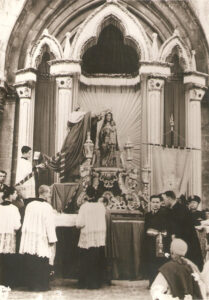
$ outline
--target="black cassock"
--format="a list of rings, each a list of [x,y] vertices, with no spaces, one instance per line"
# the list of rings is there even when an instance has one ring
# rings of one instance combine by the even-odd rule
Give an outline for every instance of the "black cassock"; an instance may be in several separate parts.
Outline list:
[[[150,236],[147,232],[148,229],[154,229],[160,232],[164,232],[163,231],[168,233],[168,220],[167,222],[168,213],[167,209],[163,208],[160,208],[160,209],[157,213],[149,212],[145,215],[145,245],[146,269],[146,273],[150,283],[150,286],[158,272],[159,267],[166,262],[166,258],[164,257],[157,257],[156,254],[156,236]],[[163,237],[163,248],[164,252],[169,252],[170,237],[169,237],[167,233],[167,237]]]
[[[169,219],[168,217],[169,225],[169,231],[171,235],[175,235],[176,238],[180,238],[184,240],[187,244],[188,246],[188,250],[186,256],[188,258],[197,265],[200,270],[201,271],[203,267],[203,260],[199,241],[194,225],[191,213],[187,207],[178,202],[176,202],[174,206],[169,210]]]

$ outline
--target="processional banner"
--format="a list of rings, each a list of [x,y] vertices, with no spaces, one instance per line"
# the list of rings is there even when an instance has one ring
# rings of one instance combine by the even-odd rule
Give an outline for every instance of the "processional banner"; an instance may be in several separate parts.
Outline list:
[[[153,147],[152,152],[152,167],[153,165],[152,180],[153,194],[156,194],[164,192],[168,190],[173,190],[176,194],[178,196],[185,194],[187,190],[187,186],[191,175],[191,163],[192,155],[191,150],[187,149],[164,148],[157,146],[159,147]]]

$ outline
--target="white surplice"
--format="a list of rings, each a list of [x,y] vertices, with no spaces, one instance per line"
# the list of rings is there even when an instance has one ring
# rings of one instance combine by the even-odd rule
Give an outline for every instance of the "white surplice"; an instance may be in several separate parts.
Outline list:
[[[16,252],[16,230],[18,230],[21,226],[21,224],[20,219],[21,219],[19,211],[17,207],[12,204],[8,205],[0,205],[0,253],[7,254],[9,253],[12,254]]]
[[[50,204],[45,201],[43,202],[34,200],[30,203],[26,207],[24,220],[22,228],[22,233],[19,253],[23,254],[27,253],[28,254],[35,255],[39,257],[46,257],[50,259],[53,254],[53,250],[51,244],[57,241],[56,233],[55,229],[54,214],[53,210]]]
[[[19,161],[17,168],[16,179],[16,184],[18,183],[28,175],[32,172],[32,165],[30,161],[24,158],[21,158]],[[28,198],[33,198],[36,196],[35,193],[35,181],[34,176],[27,181],[23,184],[23,185],[25,189],[25,197]]]

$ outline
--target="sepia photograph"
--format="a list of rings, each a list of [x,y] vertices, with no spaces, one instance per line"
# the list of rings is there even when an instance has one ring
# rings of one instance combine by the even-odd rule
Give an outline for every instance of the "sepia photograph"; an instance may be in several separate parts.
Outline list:
[[[209,0],[0,0],[0,300],[101,300],[209,300],[209,64]]]

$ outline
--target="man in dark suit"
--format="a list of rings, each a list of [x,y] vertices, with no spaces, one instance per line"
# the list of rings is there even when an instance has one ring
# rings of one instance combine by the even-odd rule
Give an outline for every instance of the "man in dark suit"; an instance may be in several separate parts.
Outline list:
[[[3,170],[0,170],[0,204],[2,201],[2,196],[5,191],[9,189],[9,187],[5,184],[4,184],[7,174],[7,172]]]
[[[162,195],[166,207],[169,208],[168,218],[169,232],[172,238],[172,239],[177,238],[183,239],[187,243],[188,247],[188,251],[186,257],[193,261],[199,268],[202,272],[203,264],[203,260],[200,245],[194,225],[192,217],[190,212],[186,206],[177,201],[175,193],[172,191],[167,191]]]
[[[166,259],[164,253],[169,251],[168,232],[167,223],[167,210],[163,207],[161,207],[161,197],[158,195],[152,195],[150,199],[150,205],[151,211],[145,214],[145,237],[146,251],[145,255],[146,259],[146,273],[149,280],[149,285],[150,287],[154,279],[158,272],[158,268],[165,263]],[[161,236],[162,244],[158,246],[159,237],[159,233]],[[160,247],[161,245],[161,249],[159,249]]]
[[[198,210],[198,207],[201,201],[200,197],[196,195],[192,196],[189,196],[188,199],[188,207],[192,215],[193,221],[195,226],[197,226],[201,225],[201,221],[205,220],[206,219],[204,211]]]

